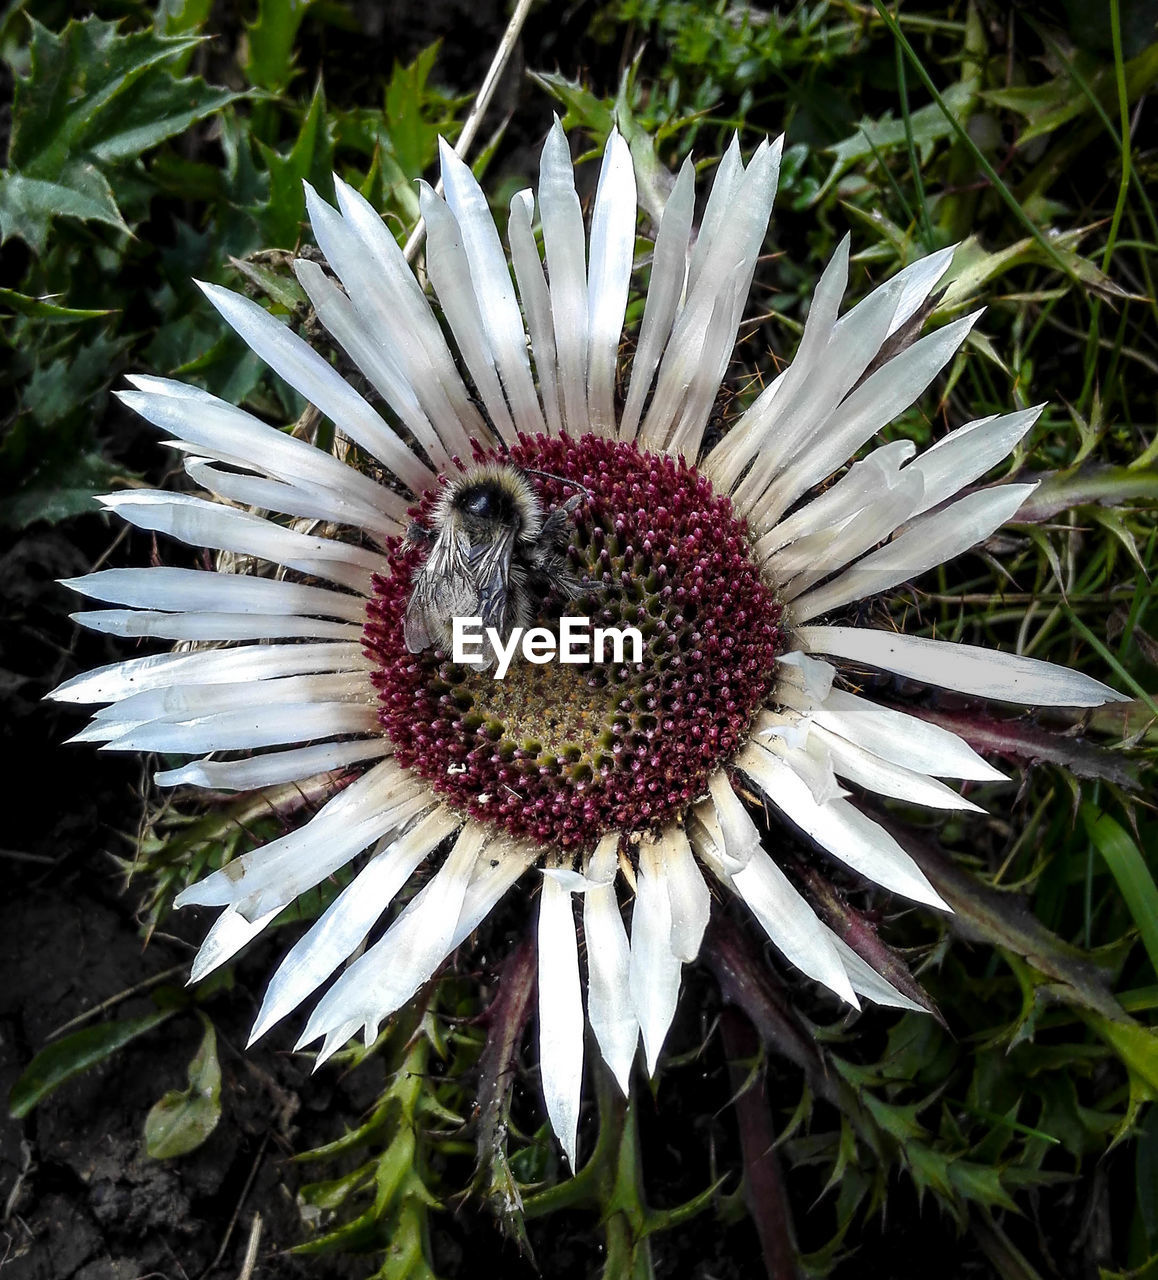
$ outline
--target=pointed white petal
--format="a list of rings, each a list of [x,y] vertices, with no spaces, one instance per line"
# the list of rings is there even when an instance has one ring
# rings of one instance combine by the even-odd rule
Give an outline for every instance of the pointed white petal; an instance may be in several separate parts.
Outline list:
[[[608,435],[616,432],[614,404],[616,360],[623,329],[633,257],[636,220],[636,190],[634,170],[628,144],[613,127],[606,146],[592,214],[588,290],[588,394],[591,428]]]
[[[516,433],[497,371],[495,354],[491,346],[489,327],[484,323],[459,225],[445,202],[426,183],[420,183],[420,204],[428,238],[427,270],[462,356],[492,422],[507,444],[514,444]]]
[[[807,448],[803,448],[775,480],[755,506],[751,515],[762,532],[772,528],[782,513],[807,490],[831,474],[875,434],[916,401],[960,347],[981,313],[975,312],[923,337],[864,379],[830,415],[816,421]]]
[[[305,702],[271,707],[218,713],[179,722],[154,721],[131,728],[100,748],[106,751],[153,751],[177,754],[198,754],[204,752],[253,749],[350,734],[370,733],[378,727],[377,710],[371,706],[343,702],[333,703]]]
[[[359,669],[372,670],[375,662],[363,654],[360,645],[332,643],[299,645],[251,645],[243,648],[151,655],[125,660],[81,674],[65,682],[49,695],[55,700],[69,702],[114,702],[146,690],[175,685],[263,680],[296,673]]]
[[[762,558],[770,557],[777,551],[815,534],[840,525],[875,500],[881,500],[895,489],[899,481],[902,464],[914,456],[916,446],[909,440],[899,440],[879,447],[849,469],[841,479],[776,525],[759,540],[757,551]]]
[[[382,462],[415,493],[421,493],[436,478],[357,392],[308,344],[253,301],[212,284],[197,282],[212,304],[249,346],[277,373],[338,426],[347,435]]]
[[[518,430],[526,434],[542,433],[544,424],[533,382],[527,352],[527,337],[511,279],[510,270],[485,196],[470,169],[441,137],[439,143],[441,170],[448,205],[458,223],[481,316]]]
[[[443,470],[450,464],[450,453],[423,410],[415,390],[392,354],[369,330],[364,319],[345,292],[314,262],[300,258],[294,264],[295,275],[309,298],[320,321],[413,435],[436,469]]]
[[[783,814],[827,851],[866,878],[891,891],[929,905],[949,910],[914,861],[883,828],[866,817],[845,799],[837,798],[818,804],[809,785],[798,773],[800,753],[785,752],[784,759],[752,741],[736,758],[736,767],[749,776]]]
[[[137,377],[128,379],[139,390],[116,393],[123,404],[163,431],[204,451],[206,455],[301,486],[320,487],[355,504],[360,510],[387,512],[395,529],[403,529],[407,505],[405,499],[324,451],[271,426],[240,409],[195,388],[166,379]]]
[[[1032,427],[1045,406],[1038,405],[1028,409],[967,425],[953,432],[925,451],[905,468],[905,473],[920,472],[924,481],[924,496],[920,505],[913,514],[917,515],[936,506],[979,478],[1009,454]]]
[[[69,615],[80,625],[97,632],[124,637],[149,637],[171,640],[211,642],[303,638],[312,639],[358,640],[362,628],[354,624],[322,621],[313,618],[278,615],[215,613],[180,614],[143,610],[96,610]]]
[[[199,981],[228,961],[257,936],[272,922],[278,912],[271,912],[252,921],[246,919],[232,908],[228,908],[219,914],[206,935],[191,966],[189,982],[194,983]]]
[[[808,710],[816,722],[850,742],[869,744],[876,756],[902,767],[935,776],[980,781],[1006,781],[1005,775],[988,763],[971,747],[954,733],[920,718],[838,689],[833,689]]]
[[[401,1007],[435,973],[452,948],[453,935],[471,876],[486,839],[485,830],[470,822],[460,834],[438,873],[408,905],[382,938],[347,968],[315,1008],[298,1043],[298,1047],[354,1020],[364,1025],[368,1044],[376,1037],[380,1022]]]
[[[825,927],[831,941],[842,961],[853,987],[856,992],[878,1004],[920,1013],[928,1013],[926,1008],[897,989],[833,932]]]
[[[1084,674],[1048,662],[971,645],[902,635],[868,628],[807,626],[796,629],[796,639],[807,651],[851,660],[944,688],[1010,702],[1042,706],[1088,707],[1115,701],[1130,701],[1129,697]]]
[[[365,622],[365,600],[326,589],[279,580],[246,575],[164,567],[101,570],[83,577],[61,580],[62,584],[89,598],[126,605],[194,613],[203,611],[239,613],[306,614],[342,619],[360,624]]]
[[[334,184],[339,206],[348,226],[353,230],[370,267],[357,273],[367,290],[389,300],[388,314],[395,319],[392,331],[396,353],[432,422],[438,427],[451,452],[469,458],[472,438],[487,446],[493,439],[467,392],[440,327],[402,251],[377,212],[362,195],[335,175]]]
[[[550,434],[557,436],[563,431],[557,380],[557,358],[550,296],[532,229],[532,219],[534,203],[531,191],[525,190],[517,193],[511,200],[508,226],[508,239],[519,292],[527,318],[541,398]]]
[[[947,786],[922,772],[900,766],[880,758],[871,748],[847,740],[818,724],[813,723],[812,739],[823,744],[838,775],[871,791],[910,803],[940,809],[985,812],[980,806],[963,797]]]
[[[584,893],[583,905],[588,975],[588,1019],[603,1057],[625,1096],[629,1093],[630,1074],[639,1038],[639,1028],[632,1004],[630,989],[630,948],[615,889],[615,878],[618,834],[603,838],[592,859],[589,875],[593,877],[607,875],[607,880]]]
[[[250,918],[285,904],[332,873],[383,836],[434,805],[428,785],[387,758],[325,804],[309,822],[239,858],[181,892],[175,905],[238,905]]]
[[[665,206],[655,241],[649,286],[635,354],[631,363],[629,392],[620,428],[620,438],[628,442],[635,439],[644,403],[679,306],[687,271],[689,241],[694,214],[695,194],[695,173],[692,159],[687,157]]]
[[[188,495],[136,490],[99,496],[102,505],[136,527],[165,534],[191,545],[251,555],[325,578],[368,595],[372,574],[389,572],[389,560],[376,553],[329,539],[298,533],[246,512]]]
[[[721,882],[738,894],[752,912],[773,944],[790,963],[855,1007],[858,1003],[844,966],[826,930],[807,901],[796,889],[777,865],[762,848],[754,847],[739,871],[731,871],[703,827],[693,824],[691,831],[697,852]]]
[[[793,617],[801,623],[852,602],[889,589],[951,559],[983,541],[1006,521],[1010,520],[1035,488],[1037,484],[1000,486],[975,492],[917,520],[903,533],[881,549],[865,557],[828,584],[801,595],[792,605]]]
[[[659,1055],[676,1009],[681,979],[681,962],[671,949],[672,926],[670,902],[656,843],[646,836],[639,846],[636,879],[636,894],[631,923],[629,984],[634,1010],[642,1033],[648,1072],[654,1076]]]
[[[584,1021],[577,946],[570,892],[550,876],[543,877],[538,917],[538,981],[540,1070],[548,1118],[573,1171],[577,1166],[577,1132],[582,1085]]]
[[[157,772],[153,781],[159,786],[193,785],[217,790],[244,791],[312,777],[390,754],[393,745],[384,736],[334,743],[329,742],[267,754],[237,761],[197,761],[180,768]]]
[[[588,302],[587,297],[586,244],[582,214],[575,186],[569,143],[557,118],[543,146],[540,167],[539,202],[548,272],[565,427],[572,435],[582,435],[587,427]]]
[[[709,249],[717,240],[727,212],[736,201],[744,176],[744,167],[737,133],[732,140],[718,163],[704,211],[702,222],[691,254],[688,275],[688,289],[692,289],[700,277]]]
[[[445,808],[437,808],[397,839],[378,851],[284,958],[268,987],[249,1039],[251,1044],[306,999],[361,945],[373,926],[421,862],[462,823]]]

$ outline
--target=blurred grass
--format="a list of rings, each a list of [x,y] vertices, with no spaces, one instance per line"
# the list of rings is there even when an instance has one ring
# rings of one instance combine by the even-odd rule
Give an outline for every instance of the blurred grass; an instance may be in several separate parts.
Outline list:
[[[545,74],[509,90],[507,131],[489,158],[496,197],[534,177],[533,148],[558,104],[597,147],[617,109],[660,200],[663,178],[690,150],[708,171],[737,128],[746,148],[783,129],[787,143],[772,237],[733,374],[750,385],[791,356],[817,275],[847,229],[854,233],[853,297],[930,249],[961,242],[934,325],[984,300],[989,312],[944,381],[892,429],[923,443],[968,420],[1045,400],[1049,405],[1009,473],[1045,478],[1022,525],[928,580],[896,606],[908,629],[1007,648],[1087,669],[1140,697],[1136,709],[1047,726],[1104,743],[1119,763],[1125,736],[1136,764],[1153,761],[1157,638],[1154,596],[1158,377],[1154,117],[1158,56],[1153,3],[1002,6],[823,2],[776,10],[678,0],[628,0],[536,14],[523,40],[526,65]],[[302,409],[218,323],[190,283],[194,276],[250,289],[279,312],[305,318],[285,258],[302,240],[302,178],[330,195],[333,168],[376,203],[402,240],[418,214],[413,179],[431,173],[439,131],[453,137],[474,81],[445,82],[457,30],[393,63],[353,5],[260,0],[245,21],[199,0],[100,4],[82,21],[59,3],[13,5],[0,22],[0,48],[16,79],[9,146],[0,188],[0,330],[9,407],[0,448],[1,519],[14,546],[56,524],[95,560],[113,535],[92,512],[92,493],[160,473],[156,442],[108,397],[126,369],[188,378],[280,422]],[[991,820],[944,822],[935,835],[1005,901],[1028,894],[1041,935],[989,908],[990,945],[969,948],[925,918],[890,921],[885,936],[906,945],[953,1032],[920,1015],[875,1015],[850,1029],[798,991],[836,1090],[837,1107],[816,1104],[808,1081],[773,1054],[765,1066],[809,1274],[854,1274],[887,1201],[929,1197],[950,1229],[967,1230],[991,1275],[1158,1275],[1158,1050],[1145,1026],[1157,1010],[1154,917],[1157,828],[1151,796],[1090,754],[1047,754],[1020,719],[1004,726],[1006,762],[1022,769],[1022,788],[983,794]],[[308,1218],[346,1244],[394,1243],[381,1275],[429,1275],[433,1206],[471,1181],[457,1122],[473,1105],[466,1079],[480,1052],[474,1018],[478,989],[448,980],[374,1051],[394,1074],[376,1110],[340,1152],[348,1167],[307,1194]],[[735,1153],[697,1187],[673,1181],[667,1215],[648,1209],[642,1185],[663,1185],[664,1138],[601,1100],[600,1162],[587,1181],[540,1194],[536,1214],[593,1208],[616,1262],[637,1275],[696,1219],[699,1245],[743,1216]],[[230,852],[215,820],[161,814],[137,859],[154,928],[183,881]],[[490,1178],[490,1193],[559,1177],[554,1148],[531,1105]],[[1119,1023],[1059,992],[1082,947],[1138,1023]],[[694,1042],[666,1073],[684,1108],[696,1105],[696,1052]],[[1112,1226],[1095,1241],[1077,1228],[1100,1213]],[[123,562],[149,554],[142,539]]]

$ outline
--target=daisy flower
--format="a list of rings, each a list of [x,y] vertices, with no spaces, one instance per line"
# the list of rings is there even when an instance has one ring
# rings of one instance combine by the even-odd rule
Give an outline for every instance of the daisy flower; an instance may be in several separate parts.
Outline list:
[[[735,141],[719,163],[696,233],[693,166],[685,163],[661,212],[633,359],[620,359],[638,225],[636,186],[628,144],[610,135],[586,234],[567,138],[557,121],[542,151],[538,190],[514,195],[504,245],[472,171],[443,144],[444,198],[422,185],[427,272],[437,311],[374,208],[338,178],[335,209],[307,187],[308,218],[328,266],[301,258],[294,269],[321,323],[364,378],[365,396],[302,338],[254,302],[214,285],[201,285],[210,302],[268,366],[330,420],[349,449],[344,461],[199,389],[158,377],[135,377],[122,400],[164,433],[205,495],[131,490],[101,500],[130,525],[233,557],[247,572],[157,566],[100,570],[67,585],[115,607],[77,614],[84,626],[116,635],[182,642],[180,650],[132,658],[68,680],[57,700],[106,704],[77,738],[127,750],[196,757],[155,782],[233,792],[305,780],[333,782],[333,795],[309,821],[211,873],[176,900],[220,910],[192,967],[196,979],[229,959],[300,895],[357,861],[357,871],[274,972],[252,1034],[258,1038],[324,986],[299,1038],[324,1060],[361,1030],[369,1043],[529,869],[527,909],[537,915],[540,1066],[548,1119],[574,1168],[586,1026],[625,1093],[640,1040],[652,1074],[677,1004],[683,966],[696,958],[715,894],[739,896],[786,961],[845,1001],[918,1008],[821,921],[760,839],[754,800],[864,880],[911,901],[946,908],[910,855],[851,800],[846,786],[942,811],[978,808],[943,780],[995,781],[1003,776],[950,731],[852,690],[865,668],[977,697],[1038,706],[1091,707],[1121,696],[1088,676],[1034,659],[858,624],[853,607],[967,551],[1014,517],[1034,485],[975,486],[1033,427],[1038,407],[964,424],[918,455],[908,440],[864,448],[919,397],[962,345],[977,313],[913,341],[911,329],[950,263],[952,249],[921,258],[841,314],[850,257],[846,238],[818,282],[795,358],[722,436],[711,424],[769,222],[782,144],[763,142],[745,165]],[[642,663],[513,666],[506,678],[404,645],[403,615],[427,546],[405,534],[412,519],[430,528],[447,482],[481,461],[519,467],[547,510],[583,494],[571,517],[570,559],[581,588],[567,611],[643,633]],[[376,926],[398,896],[406,903],[383,932]]]

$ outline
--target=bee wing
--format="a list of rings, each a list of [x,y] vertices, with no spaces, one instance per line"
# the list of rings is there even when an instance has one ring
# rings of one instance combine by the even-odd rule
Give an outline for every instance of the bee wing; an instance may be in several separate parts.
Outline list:
[[[509,592],[509,581],[515,538],[515,529],[506,526],[494,540],[472,546],[470,555],[471,567],[477,592],[478,611],[484,627],[496,627],[505,638]]]
[[[465,533],[448,523],[438,532],[426,561],[414,576],[413,589],[404,614],[404,641],[409,652],[418,653],[440,642],[450,619],[456,616],[470,616],[474,611],[478,596],[470,560],[471,546]]]

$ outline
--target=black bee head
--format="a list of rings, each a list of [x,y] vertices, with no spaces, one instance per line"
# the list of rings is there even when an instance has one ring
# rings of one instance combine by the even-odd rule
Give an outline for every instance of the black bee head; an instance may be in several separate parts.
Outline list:
[[[463,488],[454,498],[453,505],[461,514],[481,520],[513,526],[517,529],[522,523],[519,507],[510,492],[494,481],[487,479]]]

